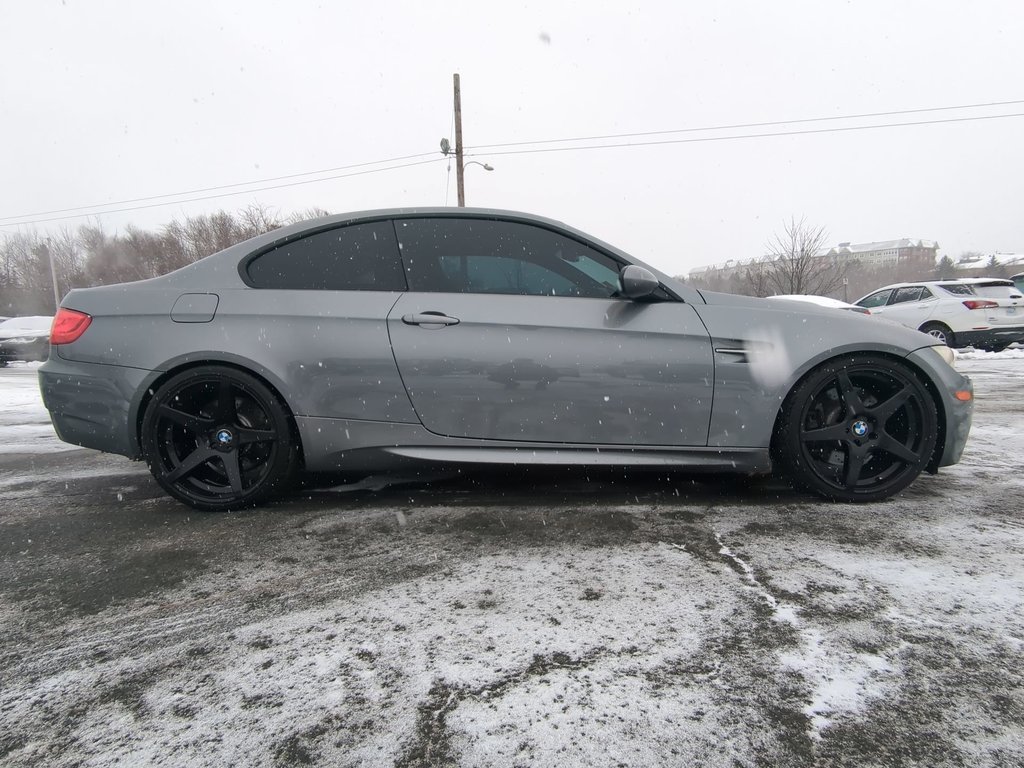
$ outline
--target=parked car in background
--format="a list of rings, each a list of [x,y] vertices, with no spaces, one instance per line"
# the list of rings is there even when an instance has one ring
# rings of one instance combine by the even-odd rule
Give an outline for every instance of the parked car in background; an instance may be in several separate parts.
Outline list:
[[[0,367],[13,360],[34,361],[46,360],[49,355],[49,339],[53,316],[27,316],[7,319],[0,323]]]
[[[699,291],[574,228],[540,217],[488,208],[385,209],[307,221],[253,238],[162,277],[136,283],[73,290],[65,297],[54,323],[52,356],[38,371],[43,399],[60,438],[71,443],[146,460],[157,482],[172,496],[199,509],[212,511],[251,506],[286,488],[299,470],[373,472],[431,462],[679,468],[700,472],[766,474],[774,468],[799,487],[836,501],[875,501],[901,491],[920,473],[958,462],[971,422],[972,384],[954,369],[952,350],[917,332],[826,307]]]
[[[869,309],[852,304],[833,298],[814,295],[794,294],[787,295],[776,295],[767,298],[773,300],[794,301],[811,303],[820,306],[846,310],[856,312],[862,314],[871,314]]]
[[[871,313],[930,334],[949,346],[960,348],[970,346],[984,350],[999,351],[1015,342],[1024,342],[1024,295],[1011,280],[996,278],[964,278],[946,280],[898,283],[879,289],[860,299],[856,305],[869,309]]]

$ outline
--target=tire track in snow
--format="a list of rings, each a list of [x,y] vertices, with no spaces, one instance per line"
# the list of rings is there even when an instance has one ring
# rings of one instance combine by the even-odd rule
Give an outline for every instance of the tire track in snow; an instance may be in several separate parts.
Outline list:
[[[772,610],[772,619],[792,626],[801,641],[801,650],[778,655],[781,667],[797,673],[808,684],[810,699],[803,712],[808,717],[810,738],[820,742],[825,730],[840,717],[857,712],[871,699],[881,695],[888,686],[887,680],[895,671],[887,659],[877,654],[847,652],[830,646],[827,636],[801,619],[795,606],[779,599],[756,576],[754,569],[724,542],[720,533],[712,527],[712,532],[719,547],[719,553],[729,567],[743,577],[749,588]]]

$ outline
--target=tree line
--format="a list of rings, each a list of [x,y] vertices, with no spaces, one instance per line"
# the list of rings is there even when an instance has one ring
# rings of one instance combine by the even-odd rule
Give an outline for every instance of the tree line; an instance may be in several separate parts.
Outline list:
[[[3,234],[0,238],[0,316],[49,315],[55,312],[51,258],[59,295],[63,297],[70,289],[151,278],[170,272],[237,243],[294,222],[326,215],[327,211],[315,207],[286,217],[265,206],[255,204],[235,212],[222,211],[174,220],[152,232],[130,225],[118,233],[106,232],[100,224],[92,223],[47,233],[30,230]]]

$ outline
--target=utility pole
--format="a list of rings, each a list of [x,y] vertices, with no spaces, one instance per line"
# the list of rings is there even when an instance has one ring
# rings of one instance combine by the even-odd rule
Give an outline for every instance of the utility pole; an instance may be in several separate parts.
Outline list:
[[[454,112],[456,151],[457,186],[458,207],[465,207],[464,172],[461,101],[460,76],[456,72],[453,76],[454,88]]]

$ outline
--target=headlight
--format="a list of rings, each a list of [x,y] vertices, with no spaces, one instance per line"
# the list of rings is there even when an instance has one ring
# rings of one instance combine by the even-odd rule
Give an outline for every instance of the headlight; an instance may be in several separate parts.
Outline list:
[[[952,367],[955,367],[956,354],[953,349],[944,345],[939,346],[933,346],[932,348],[946,363]]]

